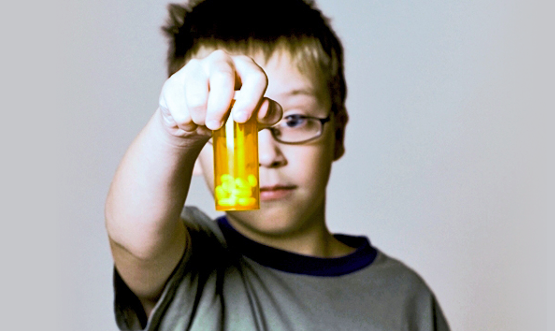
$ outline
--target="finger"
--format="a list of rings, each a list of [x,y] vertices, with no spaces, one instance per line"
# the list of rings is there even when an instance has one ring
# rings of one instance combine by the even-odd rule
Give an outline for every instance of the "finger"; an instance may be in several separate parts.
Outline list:
[[[283,112],[281,105],[275,101],[271,99],[264,97],[258,110],[258,115],[257,119],[259,124],[259,130],[264,128],[269,127],[277,123],[282,118]]]
[[[259,66],[250,58],[246,56],[233,56],[234,63],[237,77],[240,81],[241,85],[240,94],[236,99],[232,112],[234,120],[237,122],[242,123],[246,122],[253,114],[260,104],[266,90],[268,83],[268,79],[263,69]]]
[[[189,116],[193,123],[198,126],[204,126],[205,124],[207,102],[209,91],[208,76],[199,60],[195,59],[190,60],[186,66],[187,69],[183,78],[185,103],[188,112],[185,116]]]
[[[235,92],[235,86],[238,80],[235,70],[234,64],[231,57],[226,53],[222,51],[216,51],[210,55],[208,61],[205,65],[209,65],[209,93],[207,102],[206,119],[205,123],[207,127],[213,130],[219,129],[228,117],[230,104]]]
[[[196,125],[192,122],[187,109],[184,90],[184,81],[183,79],[184,71],[180,71],[173,75],[164,83],[160,97],[159,104],[165,123],[171,128],[179,128],[188,131],[192,131],[196,129]]]

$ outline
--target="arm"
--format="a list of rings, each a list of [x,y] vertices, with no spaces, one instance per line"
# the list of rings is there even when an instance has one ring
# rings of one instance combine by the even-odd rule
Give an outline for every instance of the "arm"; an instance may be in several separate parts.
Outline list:
[[[183,254],[186,246],[186,230],[179,217],[187,194],[195,159],[203,144],[203,139],[191,140],[189,146],[180,147],[162,135],[162,115],[158,109],[148,123],[129,147],[116,172],[109,191],[106,203],[106,227],[115,264],[121,277],[142,302],[147,315],[156,302],[166,281]]]
[[[142,302],[148,316],[159,297],[167,280],[187,248],[187,230],[179,217],[187,195],[195,160],[210,136],[211,131],[220,128],[228,114],[228,108],[236,88],[241,88],[242,94],[234,106],[234,120],[244,122],[258,110],[258,120],[264,126],[274,124],[281,116],[281,108],[274,102],[262,97],[268,83],[264,71],[250,59],[243,56],[233,57],[221,51],[217,51],[201,60],[193,60],[166,81],[162,90],[159,108],[126,152],[115,174],[106,202],[106,225],[115,265],[123,280]]]

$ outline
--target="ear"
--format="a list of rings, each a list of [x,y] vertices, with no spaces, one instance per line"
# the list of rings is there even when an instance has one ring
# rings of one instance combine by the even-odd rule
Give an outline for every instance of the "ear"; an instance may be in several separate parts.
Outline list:
[[[199,159],[197,158],[195,161],[193,171],[193,176],[201,176],[203,173],[202,167],[201,167]]]
[[[339,159],[343,155],[345,151],[344,143],[345,131],[346,125],[348,121],[348,115],[345,108],[341,108],[334,116],[335,136],[334,159],[334,161]]]

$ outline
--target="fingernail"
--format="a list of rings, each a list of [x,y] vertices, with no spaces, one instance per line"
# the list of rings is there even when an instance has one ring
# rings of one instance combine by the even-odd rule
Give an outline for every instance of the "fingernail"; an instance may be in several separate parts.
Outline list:
[[[206,122],[206,127],[212,130],[216,130],[220,128],[221,125],[219,121],[215,120],[211,120]]]
[[[234,113],[234,118],[236,122],[242,122],[240,123],[246,122],[248,118],[248,114],[246,112],[242,111]]]

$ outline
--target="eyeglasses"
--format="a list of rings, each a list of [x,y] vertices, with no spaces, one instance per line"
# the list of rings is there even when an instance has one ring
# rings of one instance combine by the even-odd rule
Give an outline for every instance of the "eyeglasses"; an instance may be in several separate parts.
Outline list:
[[[296,114],[284,116],[280,122],[271,127],[265,128],[264,129],[269,129],[274,139],[279,142],[285,144],[302,144],[316,139],[322,135],[324,124],[330,121],[331,117],[331,113],[325,118],[320,118]],[[210,139],[208,143],[212,143],[212,139]]]
[[[269,130],[276,141],[286,144],[302,144],[320,137],[323,131],[324,124],[330,121],[331,113],[325,118],[320,118],[295,114],[285,116],[282,120],[272,127],[264,128]]]

